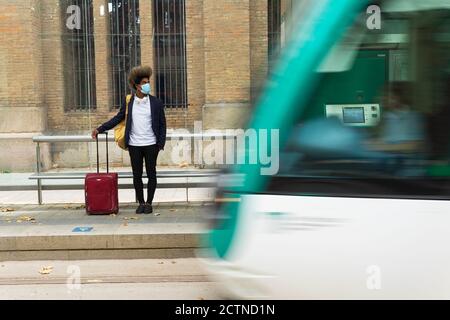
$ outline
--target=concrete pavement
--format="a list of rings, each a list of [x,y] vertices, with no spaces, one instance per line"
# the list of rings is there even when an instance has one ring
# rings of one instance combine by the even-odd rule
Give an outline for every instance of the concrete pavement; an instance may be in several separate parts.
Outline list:
[[[13,261],[0,263],[0,299],[55,299],[59,300],[74,299],[98,299],[103,300],[126,299],[169,299],[192,300],[215,299],[220,298],[217,284],[211,281],[199,262],[191,257],[183,259],[150,259],[128,260],[110,260],[106,262],[102,260],[64,261],[29,261],[21,262]],[[45,274],[40,273],[46,268],[50,271]]]

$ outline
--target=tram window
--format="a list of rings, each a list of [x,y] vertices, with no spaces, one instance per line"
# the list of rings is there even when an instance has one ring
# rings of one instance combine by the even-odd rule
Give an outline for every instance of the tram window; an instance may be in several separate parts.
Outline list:
[[[414,197],[438,197],[450,198],[450,81],[450,8],[430,8],[417,14],[413,7],[396,11],[394,6],[390,6],[392,12],[386,11],[383,17],[389,21],[384,29],[375,31],[361,30],[362,38],[354,41],[355,46],[351,61],[343,59],[342,50],[352,45],[336,46],[319,69],[321,80],[298,123],[291,133],[285,150],[280,153],[280,170],[269,185],[269,192],[300,193],[312,193]],[[326,118],[324,110],[326,105],[344,105],[340,119],[336,117]],[[333,59],[342,61],[342,67],[331,70]],[[365,25],[360,20],[350,32],[355,33],[358,28],[366,29]],[[379,112],[373,105],[380,105]]]

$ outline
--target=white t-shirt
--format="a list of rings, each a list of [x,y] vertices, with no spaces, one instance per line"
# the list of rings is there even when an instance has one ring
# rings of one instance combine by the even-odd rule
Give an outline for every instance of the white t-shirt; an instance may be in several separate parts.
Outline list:
[[[156,144],[156,137],[154,133],[151,125],[152,121],[151,109],[149,96],[145,96],[145,97],[141,99],[135,95],[133,104],[132,115],[132,124],[131,128],[130,135],[129,145],[134,146],[147,146]]]

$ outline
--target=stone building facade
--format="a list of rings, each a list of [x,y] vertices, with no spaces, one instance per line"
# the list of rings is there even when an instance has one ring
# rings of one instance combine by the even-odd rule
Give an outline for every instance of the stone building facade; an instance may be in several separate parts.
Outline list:
[[[72,85],[65,54],[65,37],[71,15],[69,0],[0,0],[0,147],[2,151],[0,169],[11,171],[29,171],[35,169],[35,147],[31,137],[41,134],[64,135],[85,134],[117,113],[117,109],[112,108],[113,86],[113,75],[111,71],[111,54],[114,49],[111,45],[110,15],[111,0],[84,0],[72,1],[77,4],[90,4],[92,40],[93,73],[91,87],[95,88],[95,102],[90,109],[72,110],[67,104],[67,86]],[[273,14],[281,16],[280,8],[286,8],[289,1],[260,0],[135,0],[139,3],[140,51],[140,61],[142,65],[151,65],[158,72],[155,60],[155,2],[163,3],[182,2],[184,6],[185,54],[185,68],[187,103],[186,107],[166,108],[166,115],[169,129],[184,128],[192,131],[195,121],[202,121],[203,129],[241,128],[244,124],[248,111],[267,75],[268,65],[269,20],[278,24],[280,17],[274,19]],[[55,163],[61,166],[83,166],[91,160],[85,144],[68,143],[63,145],[41,145],[43,168],[51,168]],[[127,156],[118,150],[113,155],[113,162],[127,164]],[[152,88],[157,86],[153,75]],[[276,26],[272,31],[279,32],[280,28]]]

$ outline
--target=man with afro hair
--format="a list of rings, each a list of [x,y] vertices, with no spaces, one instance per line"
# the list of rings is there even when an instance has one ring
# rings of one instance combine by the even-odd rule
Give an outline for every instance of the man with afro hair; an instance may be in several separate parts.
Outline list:
[[[152,203],[157,184],[156,171],[157,158],[160,150],[164,149],[166,138],[166,121],[163,103],[151,94],[150,79],[152,75],[152,71],[151,67],[145,66],[139,66],[132,69],[129,75],[128,79],[132,94],[128,104],[124,101],[118,113],[111,119],[92,131],[92,136],[95,140],[98,134],[112,129],[126,118],[125,133],[125,146],[129,152],[133,175],[133,182],[137,198],[139,205],[136,211],[137,214],[148,214],[152,213]],[[144,199],[143,184],[142,178],[144,160],[148,179],[147,196],[147,200]]]

